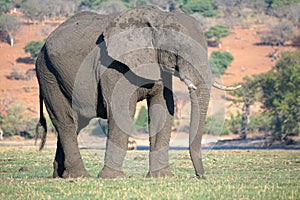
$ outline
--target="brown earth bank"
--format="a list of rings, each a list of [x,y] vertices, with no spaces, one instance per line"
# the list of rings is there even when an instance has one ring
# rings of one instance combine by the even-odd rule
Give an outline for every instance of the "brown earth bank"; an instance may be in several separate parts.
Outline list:
[[[24,47],[31,41],[35,41],[42,40],[62,22],[60,21],[54,21],[56,22],[36,23],[38,24],[25,23],[22,25],[15,38],[15,45],[12,46],[0,40],[0,100],[6,100],[10,102],[17,102],[21,104],[25,107],[25,116],[28,118],[39,118],[38,90],[38,85],[36,77],[35,77],[30,80],[11,80],[7,78],[14,69],[21,73],[25,73],[29,70],[34,69],[34,64],[29,54],[24,52]],[[229,51],[234,57],[234,61],[223,76],[218,81],[228,85],[243,81],[243,77],[261,73],[269,71],[275,64],[276,60],[268,56],[274,53],[278,55],[284,51],[292,51],[296,48],[288,45],[283,47],[260,46],[256,44],[260,42],[260,36],[259,34],[264,27],[257,26],[249,29],[237,28],[233,29],[230,35],[222,40],[222,44],[218,47],[213,48],[209,48],[209,54],[213,51]],[[227,113],[234,112],[240,108],[233,106],[231,102],[226,102],[227,109]],[[183,84],[175,80],[175,87],[177,91],[186,90]]]

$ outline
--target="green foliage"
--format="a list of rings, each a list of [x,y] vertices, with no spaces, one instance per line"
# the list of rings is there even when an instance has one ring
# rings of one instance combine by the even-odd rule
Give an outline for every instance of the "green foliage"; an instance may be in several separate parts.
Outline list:
[[[0,3],[0,14],[9,12],[9,10],[13,8],[13,5],[11,0],[1,0]]]
[[[300,3],[300,0],[265,0],[265,2],[268,6],[270,8],[279,8],[283,6],[295,3]]]
[[[249,132],[255,133],[259,132],[266,133],[270,131],[271,130],[272,116],[271,117],[270,113],[262,112],[264,113],[255,113],[251,114],[249,122],[248,127],[247,126]]]
[[[204,133],[208,134],[217,135],[228,135],[230,132],[229,128],[226,125],[226,119],[224,124],[224,116],[219,114],[214,114],[216,115],[207,116],[206,119],[204,131]]]
[[[247,101],[250,105],[259,99],[260,91],[260,83],[261,77],[264,75],[254,75],[251,77],[247,76],[243,78],[244,82],[243,81],[242,87],[237,90],[231,91],[229,92],[230,94],[236,98],[231,100],[235,103]]]
[[[35,60],[36,60],[39,53],[45,42],[46,41],[32,41],[30,42],[26,45],[24,49],[26,53],[30,53],[31,57]]]
[[[272,114],[273,118],[272,125],[273,132],[277,139],[281,139],[287,135],[300,133],[300,92],[299,88],[300,82],[300,49],[296,52],[286,52],[282,54],[281,59],[277,63],[273,70],[265,74],[261,80],[261,85],[263,94],[262,98],[265,108],[269,110]]]
[[[227,135],[231,133],[238,134],[240,133],[242,121],[242,113],[238,112],[237,113],[237,114],[230,113],[230,118],[224,120],[224,116],[218,115],[208,116],[206,119],[206,124],[205,128],[204,133],[208,134],[217,135]],[[265,133],[270,131],[271,127],[272,117],[269,113],[254,113],[250,115],[250,117],[248,127],[247,126],[248,131],[254,133],[261,132]]]
[[[94,10],[101,4],[107,1],[108,0],[82,0],[79,6],[82,7],[87,7],[93,10]]]
[[[204,33],[207,38],[208,38],[209,42],[213,43],[218,44],[221,42],[221,39],[229,35],[230,33],[230,31],[228,27],[221,25],[217,25],[210,27],[210,29]]]
[[[231,133],[237,134],[239,133],[241,129],[242,115],[239,111],[236,115],[232,115],[234,114],[230,113],[230,119],[225,122],[227,122],[227,126],[228,126]]]
[[[17,135],[22,131],[25,130],[25,120],[23,116],[24,108],[23,106],[17,103],[13,103],[7,110],[6,113],[0,113],[0,126],[3,130],[4,131],[4,135],[8,136]]]
[[[188,14],[199,13],[205,17],[211,17],[216,16],[216,12],[215,12],[213,4],[211,0],[186,0],[185,2],[184,0],[184,5],[182,7],[182,11]]]
[[[31,138],[33,138],[35,136],[36,126],[38,124],[39,120],[39,118],[32,118],[30,119],[25,121],[24,124],[25,122],[25,127],[24,131],[22,131],[20,135],[28,139]]]
[[[220,76],[225,73],[226,70],[233,60],[234,59],[230,52],[222,52],[216,51],[211,53],[210,58],[209,60],[212,72],[214,75],[219,77]]]
[[[142,131],[141,130],[145,132],[148,132],[148,111],[146,107],[144,106],[142,106],[136,119],[134,123],[135,127],[138,131]]]

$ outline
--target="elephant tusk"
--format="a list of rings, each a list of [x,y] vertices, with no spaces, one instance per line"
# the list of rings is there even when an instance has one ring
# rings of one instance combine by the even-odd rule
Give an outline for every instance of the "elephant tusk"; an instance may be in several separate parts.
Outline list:
[[[192,83],[188,85],[188,88],[191,89],[196,90],[198,88],[193,84]]]
[[[233,86],[226,86],[216,82],[213,83],[213,87],[214,87],[221,90],[227,91],[231,91],[236,90],[242,87],[241,85]]]
[[[197,88],[191,81],[187,79],[183,79],[183,81],[187,86],[190,90],[191,89],[196,90]]]

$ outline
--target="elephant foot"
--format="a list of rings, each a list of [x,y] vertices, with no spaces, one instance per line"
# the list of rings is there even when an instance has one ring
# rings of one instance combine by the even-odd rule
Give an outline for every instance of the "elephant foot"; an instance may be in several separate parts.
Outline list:
[[[167,167],[162,169],[154,171],[149,171],[146,177],[149,178],[157,178],[170,177],[174,176],[169,167]]]
[[[123,172],[121,171],[115,170],[109,167],[105,166],[104,167],[98,175],[98,178],[110,179],[119,178],[125,178],[125,176]]]
[[[62,178],[78,178],[82,177],[87,178],[91,177],[89,173],[87,172],[85,168],[81,169],[65,169],[62,175]]]

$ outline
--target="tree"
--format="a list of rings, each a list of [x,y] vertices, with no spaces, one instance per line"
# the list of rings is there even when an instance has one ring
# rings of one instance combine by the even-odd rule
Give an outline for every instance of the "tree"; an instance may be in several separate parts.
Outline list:
[[[34,61],[38,58],[37,57],[45,42],[46,41],[32,41],[30,42],[26,45],[24,49],[26,53],[30,53],[31,56]]]
[[[13,8],[12,2],[9,0],[1,0],[0,3],[0,15],[1,13],[5,13],[9,12],[9,10]]]
[[[186,0],[185,2],[184,0],[184,5],[182,7],[182,11],[188,14],[199,13],[204,16],[207,17],[212,17],[216,16],[216,13],[213,4],[211,0]]]
[[[106,0],[82,0],[79,6],[79,9],[83,10],[85,9],[92,10],[96,10],[99,6],[101,4],[104,2],[106,2]]]
[[[214,75],[219,77],[220,75],[224,74],[226,70],[233,60],[234,59],[232,55],[228,52],[223,52],[215,51],[211,53],[210,58],[209,60],[212,72]]]
[[[47,19],[48,18],[59,18],[62,16],[68,16],[74,12],[75,12],[77,8],[77,4],[76,0],[65,0],[67,1],[59,0],[27,0],[21,5],[21,9],[25,16],[27,18],[35,22],[36,21],[43,21]]]
[[[221,41],[221,39],[229,35],[230,33],[229,28],[222,25],[215,25],[217,26],[212,26],[208,31],[204,32],[205,36],[208,38],[210,46],[217,46]]]
[[[14,38],[16,34],[19,29],[21,24],[19,18],[11,15],[1,15],[0,18],[0,31],[3,32],[6,37],[7,40],[10,44],[12,47],[14,44]]]
[[[281,8],[283,6],[296,3],[300,3],[300,0],[265,0],[266,4],[267,4],[268,8]]]
[[[261,80],[262,96],[262,101],[265,108],[272,114],[273,118],[272,123],[272,127],[274,138],[278,140],[283,140],[289,135],[298,135],[300,132],[300,93],[299,89],[300,81],[300,49],[296,52],[286,52],[282,54],[280,59],[277,63],[274,69],[264,75]]]
[[[119,1],[114,0],[112,1],[108,1],[101,4],[95,9],[97,13],[105,15],[114,14],[116,14],[126,9],[126,7],[123,3]]]
[[[236,103],[238,103],[242,102],[243,104],[241,117],[241,121],[240,128],[241,126],[240,135],[241,139],[246,139],[247,135],[249,120],[250,112],[250,106],[258,99],[257,97],[259,89],[260,78],[259,74],[255,76],[251,77],[246,77],[244,78],[244,82],[241,88],[237,90],[229,92],[236,98],[232,100]]]

